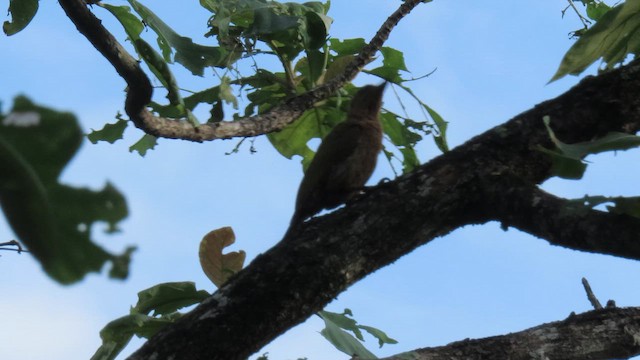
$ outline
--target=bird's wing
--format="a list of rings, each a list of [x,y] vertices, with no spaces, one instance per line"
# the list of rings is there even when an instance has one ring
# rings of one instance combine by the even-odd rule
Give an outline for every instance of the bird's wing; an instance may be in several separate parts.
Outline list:
[[[335,176],[341,166],[354,152],[357,146],[359,137],[359,126],[346,122],[342,122],[335,127],[324,139],[317,151],[315,156],[305,174],[297,196],[296,209],[299,217],[304,218],[322,209],[320,208],[315,208],[314,204],[324,203],[324,199],[319,198],[327,194],[327,187]]]
[[[362,132],[362,128],[357,124],[345,121],[337,125],[323,140],[305,176],[310,175],[315,178],[315,182],[323,186],[332,178],[339,176],[340,169],[344,168],[344,164],[354,153],[357,148]],[[315,165],[318,169],[312,169]]]

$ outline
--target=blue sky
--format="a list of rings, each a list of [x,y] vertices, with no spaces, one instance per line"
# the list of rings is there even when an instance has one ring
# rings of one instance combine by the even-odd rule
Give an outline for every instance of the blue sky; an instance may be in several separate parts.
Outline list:
[[[94,231],[101,244],[115,252],[137,244],[129,280],[122,282],[93,274],[81,283],[65,288],[52,282],[29,256],[4,252],[0,258],[0,281],[1,358],[19,360],[44,359],[88,359],[100,343],[98,331],[109,321],[127,313],[139,290],[166,281],[195,281],[198,287],[213,291],[213,286],[202,273],[197,260],[198,242],[209,230],[232,225],[238,241],[234,248],[246,250],[249,260],[276,243],[286,231],[302,174],[298,159],[287,160],[274,151],[263,136],[255,140],[256,154],[250,154],[246,145],[236,155],[224,155],[236,145],[235,140],[199,144],[172,140],[159,140],[159,146],[143,159],[127,149],[142,133],[129,128],[125,139],[113,145],[86,143],[63,175],[64,183],[98,188],[111,181],[127,196],[131,214],[117,236],[105,237],[100,225]],[[640,304],[640,291],[629,282],[640,275],[640,264],[632,261],[562,249],[512,229],[504,233],[495,222],[481,226],[467,227],[432,242],[364,279],[337,298],[327,309],[338,312],[350,307],[360,323],[381,328],[401,343],[375,352],[382,356],[421,347],[516,331],[591,309],[579,280],[586,276],[600,300],[615,299],[619,306]],[[505,1],[436,1],[422,5],[400,23],[386,44],[405,52],[406,63],[416,77],[438,68],[432,76],[410,84],[416,93],[450,122],[449,143],[454,146],[568,89],[579,79],[568,78],[546,85],[572,41],[566,35],[581,25],[572,14],[560,18],[566,1],[530,2],[517,6]],[[15,95],[26,94],[38,103],[77,114],[85,131],[100,128],[123,108],[124,84],[112,68],[73,27],[56,2],[42,1],[39,14],[24,32],[0,39],[0,98],[6,111]],[[586,194],[631,195],[639,175],[627,166],[638,161],[638,151],[594,157],[583,181],[550,180],[543,187],[559,196],[580,197]],[[335,38],[371,37],[400,1],[363,0],[355,1],[334,1],[329,15],[335,19],[331,32]],[[314,317],[266,347],[271,359],[348,359],[318,335],[323,323]],[[147,1],[148,5],[179,32],[202,42],[207,15],[196,2],[181,2],[179,7]],[[424,162],[439,154],[430,139],[418,145],[420,159]],[[199,79],[178,78],[183,87],[206,87],[215,83],[213,76]],[[382,158],[370,182],[394,176],[389,166]],[[104,10],[93,8],[97,15],[123,40],[119,27]],[[14,237],[4,220],[0,218],[0,240]],[[386,91],[385,107],[399,109],[392,92]],[[354,81],[359,85],[379,81],[362,75]],[[142,343],[135,340],[124,354],[132,352]],[[376,350],[376,341],[368,338],[369,349]],[[179,77],[187,72],[176,68]]]

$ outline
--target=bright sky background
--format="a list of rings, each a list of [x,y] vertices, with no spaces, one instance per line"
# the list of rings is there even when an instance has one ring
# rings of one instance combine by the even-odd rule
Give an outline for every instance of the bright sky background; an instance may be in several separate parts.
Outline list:
[[[262,136],[255,141],[256,154],[250,154],[247,145],[236,155],[224,155],[236,145],[236,140],[200,144],[162,139],[144,159],[127,151],[142,133],[129,128],[125,139],[113,145],[86,143],[62,176],[65,183],[99,189],[109,180],[127,196],[130,212],[118,236],[105,237],[100,226],[93,229],[103,245],[115,252],[137,244],[129,280],[122,282],[107,279],[105,275],[89,275],[84,282],[66,287],[55,284],[28,255],[3,252],[0,261],[0,320],[0,359],[25,360],[50,359],[87,360],[100,344],[98,331],[109,321],[125,314],[137,299],[136,292],[161,282],[194,280],[198,288],[215,289],[200,270],[197,255],[199,241],[209,230],[232,225],[238,239],[234,249],[245,249],[250,260],[279,241],[287,228],[302,172],[298,159],[288,160],[276,153]],[[457,340],[503,334],[566,318],[570,313],[591,310],[579,279],[587,277],[601,302],[614,298],[620,307],[640,304],[640,289],[629,280],[640,278],[640,262],[562,249],[512,229],[506,232],[493,223],[482,226],[468,227],[434,241],[359,282],[329,305],[327,310],[339,312],[348,306],[360,323],[380,328],[401,343],[378,350],[376,341],[369,337],[365,345],[382,357],[420,347],[440,345]],[[416,77],[437,69],[431,77],[410,84],[416,93],[450,122],[449,140],[452,147],[566,90],[579,80],[571,77],[546,85],[572,41],[567,34],[581,25],[572,13],[560,18],[567,1],[534,1],[516,5],[508,1],[437,1],[422,5],[400,23],[386,44],[404,52],[407,64]],[[10,38],[0,37],[0,99],[7,112],[15,95],[26,94],[37,103],[77,114],[85,130],[102,128],[123,107],[124,83],[111,67],[75,29],[55,1],[41,1],[39,14],[26,30]],[[586,194],[637,195],[638,172],[626,170],[639,160],[638,151],[593,157],[584,181],[550,180],[544,188],[562,196],[580,197]],[[335,38],[369,38],[401,1],[364,0],[348,1],[334,0],[329,15],[335,19],[331,32]],[[313,318],[266,346],[271,359],[348,359],[320,336],[321,320]],[[201,42],[208,14],[195,2],[144,2],[179,32]],[[427,161],[439,153],[430,139],[419,145],[420,160]],[[202,88],[216,84],[212,77],[194,80],[179,80],[182,87]],[[95,13],[123,40],[122,33],[106,11],[94,6]],[[371,183],[394,174],[382,158]],[[14,237],[4,220],[0,218],[0,240],[5,241]],[[385,107],[399,109],[392,91],[386,91]],[[120,358],[138,348],[142,341],[135,340]],[[359,85],[379,81],[361,76],[354,81]]]

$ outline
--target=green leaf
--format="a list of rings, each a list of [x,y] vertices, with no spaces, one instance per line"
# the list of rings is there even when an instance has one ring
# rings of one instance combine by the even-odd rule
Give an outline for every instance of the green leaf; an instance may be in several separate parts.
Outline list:
[[[100,333],[103,343],[90,360],[113,360],[126,346],[134,335],[141,337],[149,338],[166,326],[175,322],[182,315],[178,313],[174,313],[169,315],[158,318],[141,314],[133,314],[127,315],[112,321],[103,328]]]
[[[199,104],[204,102],[212,104],[221,100],[221,93],[220,85],[194,93],[184,98],[185,105],[188,109],[192,110]]]
[[[274,79],[273,78],[272,85],[264,86],[248,94],[247,97],[251,102],[247,107],[245,111],[245,115],[249,115],[254,112],[254,109],[257,105],[257,112],[262,113],[268,110],[274,106],[282,102],[287,97],[287,93],[283,84]],[[277,78],[278,73],[273,76]]]
[[[144,27],[142,21],[132,14],[128,6],[116,6],[100,2],[102,3],[97,4],[112,13],[121,24],[125,30],[130,41],[135,45],[135,41],[139,39],[141,34]]]
[[[294,69],[299,72],[305,89],[311,89],[321,82],[320,80],[326,65],[325,63],[326,59],[324,52],[317,50],[307,50],[306,53],[307,56],[300,59],[297,63]]]
[[[407,126],[400,122],[399,118],[395,113],[385,111],[380,114],[381,123],[385,134],[388,135],[392,143],[397,146],[412,146],[422,139],[421,136],[408,130]]]
[[[137,39],[135,42],[135,47],[140,55],[163,85],[168,91],[167,97],[170,103],[169,108],[173,109],[176,116],[174,117],[186,117],[192,125],[196,126],[200,123],[186,106],[180,94],[180,89],[174,76],[164,58],[143,39]]]
[[[145,134],[140,140],[131,146],[130,145],[129,151],[131,152],[135,151],[139,153],[140,156],[144,157],[148,150],[153,150],[157,143],[157,137],[147,134]]]
[[[196,290],[194,282],[171,282],[159,284],[138,293],[138,303],[131,310],[132,313],[149,314],[153,311],[153,316],[170,314],[182,308],[199,303],[205,299],[211,294],[204,290]]]
[[[595,154],[608,151],[615,151],[626,150],[640,146],[640,136],[616,132],[611,132],[603,137],[591,141],[572,144],[566,144],[558,140],[550,126],[550,120],[549,116],[544,116],[543,121],[551,139],[560,151],[569,157],[577,159],[581,159],[589,154]]]
[[[141,16],[144,21],[158,36],[158,41],[160,45],[165,44],[175,49],[175,61],[181,64],[195,75],[203,76],[205,67],[212,66],[225,68],[234,62],[239,58],[240,54],[231,53],[220,47],[215,47],[205,46],[194,43],[192,39],[179,35],[149,9],[136,0],[127,0],[136,12]]]
[[[389,112],[381,112],[380,117],[384,132],[395,146],[399,149],[403,157],[402,163],[403,165],[403,172],[406,173],[411,171],[420,164],[414,149],[415,144],[423,138],[421,136],[409,130],[408,126],[400,122],[399,118],[396,114]]]
[[[0,121],[0,203],[9,223],[16,234],[52,278],[64,284],[80,281],[88,272],[99,272],[107,261],[113,265],[110,276],[121,278],[127,275],[126,265],[132,249],[127,249],[123,255],[110,254],[92,242],[90,237],[92,225],[99,220],[108,223],[107,233],[117,231],[117,223],[128,215],[125,198],[109,183],[100,191],[72,187],[58,183],[58,178],[67,164],[75,155],[84,137],[76,119],[72,114],[59,112],[35,105],[26,97],[16,97],[12,112]]]
[[[335,325],[343,329],[353,332],[357,339],[361,341],[364,340],[361,332],[355,320],[346,316],[347,315],[351,315],[350,310],[346,309],[345,313],[336,313],[325,311],[321,311],[317,314],[326,321],[330,322]]]
[[[118,140],[122,139],[125,130],[129,122],[123,119],[119,119],[113,124],[107,124],[100,130],[94,130],[86,137],[94,144],[100,141],[104,141],[108,142],[112,144]]]
[[[290,29],[297,28],[299,20],[297,16],[284,15],[276,13],[273,8],[273,6],[262,6],[254,9],[254,21],[247,35],[258,36],[273,35]]]
[[[324,81],[325,83],[333,79],[338,76],[341,76],[344,72],[349,64],[355,59],[355,55],[347,55],[343,56],[334,57],[329,65],[326,70],[324,77]]]
[[[238,103],[237,99],[233,93],[233,91],[230,85],[230,79],[226,76],[221,77],[221,82],[219,86],[219,95],[220,99],[233,106],[234,109],[238,110]]]
[[[326,135],[340,119],[344,117],[345,114],[335,109],[324,107],[309,110],[302,115],[299,119],[279,132],[267,134],[267,137],[275,148],[284,156],[290,160],[294,155],[299,155],[303,157],[303,167],[306,168],[313,158],[314,152],[306,145],[311,139]]]
[[[608,151],[615,151],[626,150],[640,146],[640,137],[638,136],[624,133],[611,132],[603,137],[591,141],[572,144],[565,144],[558,141],[559,147],[563,153],[573,157],[583,157],[589,154],[595,154]]]
[[[358,54],[366,45],[366,41],[362,38],[357,38],[341,40],[333,38],[329,40],[331,49],[333,51],[339,56],[352,55]]]
[[[586,10],[587,16],[591,19],[595,21],[599,21],[611,8],[611,7],[603,2],[596,2],[594,1],[587,4]]]
[[[371,74],[376,75],[388,81],[395,83],[400,83],[404,81],[400,75],[400,71],[408,71],[404,59],[403,53],[395,49],[388,47],[382,47],[380,51],[383,56],[383,66],[368,71],[366,72]]]
[[[434,134],[434,140],[439,149],[443,152],[449,151],[449,149],[446,136],[447,132],[448,124],[437,112],[427,105],[423,103],[421,104],[425,109],[436,125],[438,130],[438,134]]]
[[[371,335],[378,339],[379,347],[381,347],[385,344],[396,344],[399,342],[398,341],[392,338],[388,337],[388,335],[384,332],[383,331],[373,327],[363,325],[359,325],[359,328],[366,331]]]
[[[28,25],[35,15],[39,7],[39,0],[10,0],[8,12],[11,14],[12,22],[6,21],[3,24],[3,31],[8,36],[14,35],[24,29]]]
[[[610,69],[623,62],[627,55],[640,53],[640,0],[628,0],[605,13],[596,24],[586,31],[566,53],[556,73],[549,82],[552,82],[568,74],[577,75],[600,58],[606,63],[606,68]]]
[[[412,89],[402,84],[396,84],[395,85],[399,86],[413,97],[423,108],[431,118],[437,129],[437,133],[433,135],[434,141],[438,147],[443,153],[449,151],[448,145],[446,137],[448,127],[448,123],[436,111],[426,104],[416,96]],[[420,125],[424,128],[424,124],[416,121],[415,125]],[[409,126],[414,127],[412,124],[406,124]]]
[[[407,173],[412,171],[421,164],[415,151],[415,147],[404,147],[399,149],[403,156],[403,173]]]
[[[305,78],[312,87],[321,82],[321,78],[325,69],[327,65],[327,59],[326,54],[322,51],[314,49],[310,50],[306,50],[307,57],[308,70],[308,74]]]
[[[377,359],[377,357],[363,346],[362,343],[352,336],[341,329],[336,324],[329,320],[325,319],[325,328],[321,331],[321,335],[340,351],[350,356],[356,355],[361,359]]]
[[[233,93],[233,89],[231,86],[231,80],[226,76],[222,76],[221,84],[192,94],[183,98],[184,106],[187,110],[192,111],[201,103],[206,103],[213,104],[216,106],[222,106],[221,101],[222,100],[231,105],[237,110],[238,104],[237,99]],[[173,118],[181,116],[180,109],[171,105],[163,105],[153,102],[149,105],[154,112],[158,113],[160,116]],[[249,78],[246,82],[252,82]]]
[[[161,109],[157,112],[162,116],[177,118],[182,117],[186,117],[192,124],[196,125],[199,123],[193,114],[187,109],[181,96],[179,86],[164,57],[157,52],[145,41],[139,37],[144,27],[142,22],[136,16],[132,14],[128,6],[115,6],[101,3],[100,5],[112,13],[123,26],[136,51],[146,63],[151,71],[168,91],[167,97],[169,100],[170,104],[166,106],[155,105]]]
[[[371,335],[378,339],[379,346],[381,347],[385,344],[395,344],[398,342],[391,338],[383,331],[370,326],[360,325],[352,318],[353,315],[350,309],[346,309],[342,314],[325,311],[321,311],[317,314],[326,321],[324,322],[330,322],[340,328],[354,333],[355,337],[362,342],[363,338],[360,329],[367,331]],[[345,335],[352,336],[347,334]]]
[[[166,326],[173,323],[183,315],[176,310],[199,303],[211,294],[203,290],[196,290],[194,282],[170,282],[156,285],[138,293],[138,303],[131,309],[130,314],[112,321],[103,328],[100,333],[103,343],[90,360],[113,360],[126,346],[134,335],[140,337],[149,338]],[[148,315],[153,311],[153,316]]]
[[[117,279],[126,279],[129,274],[130,264],[132,259],[131,254],[137,249],[133,245],[125,249],[124,253],[116,257],[112,257],[112,266],[109,272],[109,277]]]
[[[550,126],[550,116],[544,116],[543,121],[550,138],[557,148],[552,150],[543,148],[539,146],[537,150],[551,155],[553,163],[552,174],[565,178],[574,179],[578,179],[582,177],[586,168],[583,158],[590,154],[595,154],[608,151],[617,151],[626,150],[640,146],[640,136],[623,133],[611,132],[601,138],[586,142],[582,142],[573,144],[565,144],[557,138]]]
[[[408,71],[405,63],[404,56],[402,52],[396,49],[389,47],[382,47],[380,50],[383,56],[383,66],[392,68],[404,71]]]
[[[360,358],[365,359],[376,359],[377,357],[362,345],[363,338],[360,329],[364,330],[373,336],[378,339],[379,346],[381,347],[385,344],[395,344],[397,341],[389,337],[381,330],[368,326],[358,325],[356,321],[348,316],[354,316],[348,308],[342,314],[325,311],[318,312],[318,314],[325,322],[325,328],[320,332],[324,337],[339,350],[350,356],[356,355]],[[355,337],[345,331],[344,330],[352,332]]]
[[[222,97],[224,97],[224,101],[231,104],[235,108],[237,108],[237,99],[233,93],[233,89],[230,85],[229,77],[223,77],[220,85],[191,94],[183,99],[184,103],[184,107],[178,107],[171,105],[163,105],[153,102],[149,104],[153,112],[158,113],[161,117],[175,118],[183,116],[185,108],[190,115],[197,105],[203,103],[213,104],[212,111],[212,116],[207,122],[223,121]]]
[[[207,36],[216,35],[221,44],[226,44],[231,47],[242,48],[240,38],[243,38],[250,43],[256,40],[263,42],[277,54],[284,66],[289,66],[288,62],[292,60],[303,50],[316,50],[324,45],[332,19],[326,16],[328,6],[318,2],[297,3],[293,2],[282,3],[270,1],[252,1],[201,1],[202,5],[214,13],[213,17],[209,22],[211,29]]]
[[[145,41],[142,39],[136,39],[134,42],[136,49],[142,58],[150,67],[153,72],[163,85],[168,91],[167,97],[172,105],[180,105],[184,106],[176,80],[167,63],[163,57]]]
[[[547,154],[551,156],[552,164],[551,173],[556,176],[567,179],[581,179],[585,172],[587,165],[579,159],[576,159],[565,155],[559,151],[546,149],[542,147],[537,147],[537,150]]]
[[[305,13],[306,27],[306,31],[304,34],[303,39],[305,42],[305,48],[308,50],[315,50],[321,48],[326,43],[330,27],[333,21],[333,19],[320,12],[309,11]]]

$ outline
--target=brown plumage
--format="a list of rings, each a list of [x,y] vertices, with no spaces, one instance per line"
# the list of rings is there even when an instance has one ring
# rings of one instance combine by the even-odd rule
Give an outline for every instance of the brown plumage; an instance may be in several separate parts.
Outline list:
[[[307,170],[299,188],[297,196],[295,211],[289,228],[324,209],[329,209],[344,203],[361,191],[375,168],[379,153],[382,148],[382,130],[379,117],[385,83],[378,86],[369,85],[362,88],[356,93],[351,102],[351,107],[346,120],[335,126],[329,134],[324,138]]]

